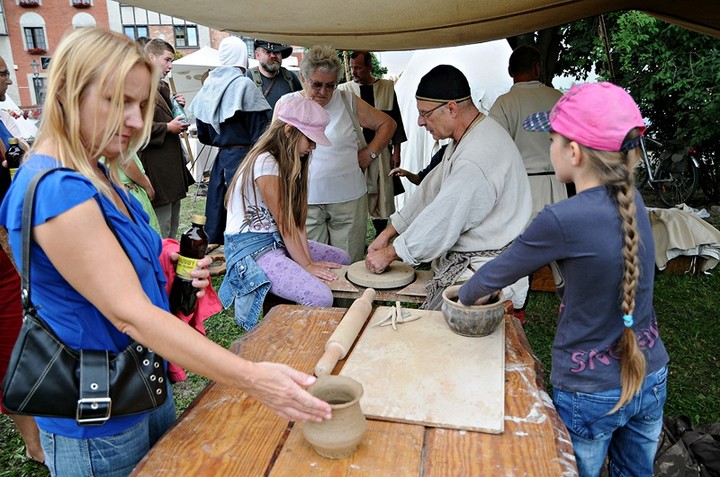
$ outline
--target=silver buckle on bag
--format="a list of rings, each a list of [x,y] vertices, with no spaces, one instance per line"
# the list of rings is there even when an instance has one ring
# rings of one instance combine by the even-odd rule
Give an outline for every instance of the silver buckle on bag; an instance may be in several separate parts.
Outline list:
[[[109,397],[100,397],[96,398],[82,398],[77,401],[76,422],[80,425],[100,425],[105,423],[111,417],[112,399]],[[81,410],[84,405],[90,405],[91,408],[96,409],[101,405],[105,405],[106,409],[103,416],[83,418],[81,416]],[[94,404],[96,407],[92,408]]]

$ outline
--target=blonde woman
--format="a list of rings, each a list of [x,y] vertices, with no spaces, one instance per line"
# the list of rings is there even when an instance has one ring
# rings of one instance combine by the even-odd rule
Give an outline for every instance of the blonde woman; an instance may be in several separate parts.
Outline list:
[[[48,90],[42,123],[30,156],[18,172],[0,210],[0,223],[7,227],[16,261],[20,264],[21,215],[23,194],[30,180],[40,171],[61,166],[72,170],[51,172],[38,186],[32,233],[34,241],[31,250],[31,286],[33,301],[39,314],[68,346],[77,349],[105,349],[114,353],[123,349],[132,338],[151,348],[166,359],[216,381],[241,388],[284,418],[295,420],[321,420],[330,416],[330,407],[301,388],[314,382],[312,377],[280,364],[248,362],[210,341],[170,314],[159,260],[160,238],[144,220],[139,202],[130,199],[116,179],[118,164],[134,155],[149,135],[155,101],[157,73],[141,49],[125,36],[95,28],[84,28],[71,31],[58,46],[50,66]],[[126,476],[175,419],[171,394],[162,407],[137,415],[112,417],[101,426],[79,426],[74,419],[36,418],[47,463],[52,475]],[[207,287],[208,270],[193,270],[195,286]],[[99,157],[105,156],[107,168],[99,164]],[[116,231],[117,238],[109,228],[104,215]],[[87,55],[87,45],[92,45],[94,54]]]
[[[460,301],[466,305],[487,300],[489,294],[552,261],[556,262],[563,280],[559,290],[562,300],[552,352],[552,370],[550,378],[554,394],[553,401],[571,436],[580,476],[598,476],[607,454],[609,475],[651,476],[665,403],[668,355],[659,334],[657,319],[653,308],[654,242],[649,221],[642,198],[633,185],[633,170],[638,161],[638,138],[645,130],[641,114],[632,98],[622,89],[610,83],[575,85],[560,99],[550,113],[536,113],[525,120],[524,128],[534,131],[550,131],[550,156],[556,174],[563,183],[575,182],[577,196],[546,207],[507,251],[481,268],[460,290]]]
[[[308,172],[312,153],[316,145],[331,146],[324,130],[331,119],[323,108],[312,100],[298,96],[290,96],[277,103],[275,113],[277,117],[251,150],[235,174],[229,187],[226,200],[228,216],[225,240],[227,272],[218,294],[226,307],[234,302],[236,322],[248,330],[257,322],[267,292],[306,306],[332,306],[333,300],[332,292],[324,282],[338,278],[331,269],[350,264],[349,254],[337,247],[308,240],[305,226],[307,214]]]

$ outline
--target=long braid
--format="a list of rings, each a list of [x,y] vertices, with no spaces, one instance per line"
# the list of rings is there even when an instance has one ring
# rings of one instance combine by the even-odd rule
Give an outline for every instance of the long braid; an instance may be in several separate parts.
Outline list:
[[[618,208],[622,223],[622,229],[624,237],[623,246],[623,253],[624,263],[621,307],[625,316],[632,316],[634,312],[636,292],[639,281],[639,275],[640,269],[638,255],[639,240],[636,219],[635,192],[631,182],[632,174],[629,182],[616,188]],[[621,379],[622,393],[619,401],[609,413],[614,413],[623,405],[631,400],[640,389],[645,376],[646,364],[644,355],[638,346],[636,337],[631,327],[626,326],[619,342],[619,348],[621,359]]]
[[[612,414],[634,397],[641,388],[646,373],[646,363],[644,355],[638,345],[637,340],[632,328],[632,316],[634,312],[636,293],[639,282],[640,268],[638,253],[639,247],[639,235],[637,227],[637,211],[635,201],[635,191],[633,184],[634,168],[638,161],[637,148],[626,152],[610,152],[594,150],[581,146],[585,151],[596,171],[600,180],[614,191],[621,220],[621,229],[623,236],[622,252],[624,264],[621,291],[621,310],[627,319],[626,326],[618,343],[621,360],[621,396],[617,404],[608,414]],[[637,136],[637,131],[632,131],[626,140]]]

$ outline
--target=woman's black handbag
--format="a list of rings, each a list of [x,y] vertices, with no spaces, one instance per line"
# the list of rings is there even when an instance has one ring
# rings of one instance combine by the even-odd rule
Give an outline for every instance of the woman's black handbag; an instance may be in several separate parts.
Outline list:
[[[40,173],[33,178],[26,191],[22,219],[22,297],[24,313],[22,328],[13,350],[7,372],[2,384],[3,405],[12,412],[18,414],[75,419],[80,426],[103,425],[109,418],[145,412],[163,404],[167,397],[167,386],[163,359],[148,348],[133,340],[121,353],[113,354],[105,350],[75,350],[67,347],[38,315],[30,300],[30,239],[36,186],[48,173],[59,169],[52,169]],[[106,223],[115,232],[106,216]]]

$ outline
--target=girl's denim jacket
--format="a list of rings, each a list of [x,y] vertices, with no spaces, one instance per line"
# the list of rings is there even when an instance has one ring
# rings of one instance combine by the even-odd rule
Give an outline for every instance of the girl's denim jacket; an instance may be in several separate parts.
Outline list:
[[[219,297],[226,310],[234,301],[235,319],[238,324],[246,330],[250,330],[257,322],[261,313],[264,300],[271,287],[270,281],[256,260],[265,253],[283,246],[281,236],[276,232],[271,233],[247,233],[224,235],[225,241],[226,273],[218,292]]]

